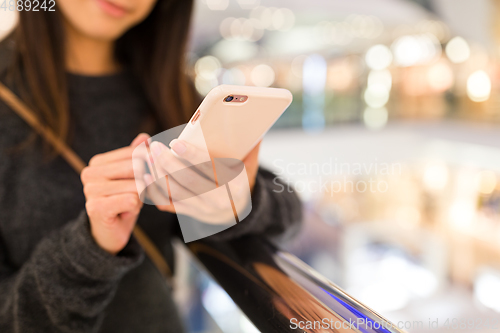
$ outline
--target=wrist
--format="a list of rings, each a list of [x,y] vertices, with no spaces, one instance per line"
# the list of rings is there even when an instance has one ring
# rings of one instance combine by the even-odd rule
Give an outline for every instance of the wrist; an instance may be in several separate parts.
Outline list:
[[[97,230],[96,229],[92,223],[90,223],[90,233],[94,241],[101,249],[114,256],[126,245],[124,244],[122,248],[117,248],[117,245],[113,246],[107,237]]]

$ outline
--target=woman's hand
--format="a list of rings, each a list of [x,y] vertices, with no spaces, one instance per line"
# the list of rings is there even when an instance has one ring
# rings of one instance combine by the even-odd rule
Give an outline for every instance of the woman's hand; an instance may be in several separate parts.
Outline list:
[[[140,144],[150,138],[147,134],[141,134],[134,139],[130,146],[94,156],[90,161],[88,166],[82,171],[81,178],[84,188],[84,192],[86,199],[86,208],[91,227],[91,233],[97,244],[106,251],[114,255],[123,249],[128,242],[143,204],[138,195],[132,162],[132,151]]]
[[[244,207],[250,203],[250,191],[254,188],[258,167],[258,161],[259,143],[243,160],[248,178],[238,177],[242,169],[242,165],[223,165],[224,160],[216,159],[215,163],[217,171],[215,176],[212,162],[208,158],[207,153],[184,141],[176,139],[170,143],[171,149],[159,142],[152,142],[151,151],[154,157],[156,167],[160,174],[168,175],[168,187],[166,182],[157,182],[153,184],[153,176],[145,174],[144,180],[147,186],[147,195],[156,205],[158,209],[184,215],[188,215],[201,221],[213,224],[222,224],[234,220],[234,213],[228,198],[227,189],[215,190],[220,185],[222,178],[226,183],[230,178],[231,184],[230,188],[232,203],[239,213],[244,211]],[[169,196],[174,204],[164,204],[169,202]],[[202,195],[207,192],[211,192],[211,195]]]

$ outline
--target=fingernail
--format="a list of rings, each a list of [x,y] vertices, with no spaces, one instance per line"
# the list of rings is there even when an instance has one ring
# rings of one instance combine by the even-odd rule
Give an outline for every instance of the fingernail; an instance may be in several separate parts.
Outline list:
[[[139,142],[141,141],[145,141],[150,136],[146,133],[141,133],[132,141],[131,145],[135,145]]]
[[[175,153],[179,155],[181,155],[185,153],[187,149],[187,148],[186,144],[183,141],[176,139],[170,143],[170,146]]]
[[[132,141],[131,145],[133,146],[137,144],[141,138],[141,135],[139,135]]]
[[[162,149],[159,143],[155,141],[150,146],[153,156],[156,157],[160,155],[162,151]]]

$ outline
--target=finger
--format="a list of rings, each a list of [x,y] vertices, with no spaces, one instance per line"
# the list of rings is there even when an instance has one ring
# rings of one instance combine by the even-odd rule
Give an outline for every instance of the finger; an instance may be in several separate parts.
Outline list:
[[[168,151],[171,153],[166,157],[170,158],[170,161],[166,159],[164,167],[168,166],[168,172],[173,173],[179,170],[196,165],[197,166],[203,166],[199,170],[202,174],[204,176],[212,180],[214,179],[214,172],[211,163],[206,163],[211,161],[210,156],[206,153],[199,149],[193,147],[194,152],[191,155],[190,160],[180,158],[178,154],[174,152],[162,143],[160,142],[153,142],[151,145],[151,151],[154,159],[156,159],[165,152]],[[161,163],[158,160],[157,163]],[[171,141],[174,142],[175,140]]]
[[[193,198],[193,200],[189,202],[192,203],[192,209],[197,209],[206,204],[199,199],[198,199],[195,194],[191,192],[172,179],[168,180],[168,185],[171,189],[166,188],[166,182],[160,181],[153,182],[153,178],[149,175],[145,175],[144,179],[147,186],[147,190],[148,198],[159,208],[165,206],[173,206],[169,203],[173,202],[177,206],[183,199]],[[169,201],[171,197],[172,201]]]
[[[196,198],[188,204],[184,204],[183,202],[173,199],[174,204],[171,203],[168,195],[164,195],[168,191],[163,189],[163,186],[158,185],[160,182],[153,183],[153,178],[149,175],[145,175],[144,179],[147,186],[147,195],[148,197],[158,209],[169,212],[189,215],[190,214],[199,215],[207,211],[204,202]],[[179,193],[179,191],[186,191],[176,183],[169,183],[171,187],[173,186],[175,192]],[[184,197],[191,197],[191,195],[186,192],[182,192]]]
[[[248,177],[250,188],[253,191],[258,170],[259,167],[258,158],[261,142],[259,142],[250,152],[243,160],[243,162],[245,166]]]
[[[87,212],[89,216],[100,216],[105,219],[112,219],[118,215],[127,212],[131,212],[135,214],[138,214],[142,205],[137,194],[124,193],[117,195],[88,200],[86,204]]]
[[[173,204],[164,204],[169,202],[157,192],[158,187],[153,184],[148,187],[148,196],[153,198],[156,207],[160,210],[188,216],[195,219],[206,223],[215,224],[222,224],[234,222],[234,214],[226,193],[225,191],[223,195],[214,195],[206,197],[203,199],[197,196],[191,196],[187,193],[180,194],[181,199],[173,197]],[[169,183],[172,193],[184,191],[182,187],[174,181],[170,181]],[[183,217],[178,217],[181,224],[183,221]],[[177,190],[175,186],[179,186]]]
[[[233,213],[229,197],[226,188],[220,188],[216,191],[209,192],[208,195],[196,195],[186,189],[174,180],[169,179],[170,193],[177,213],[181,213],[189,215],[203,221],[210,217],[210,220],[219,222],[227,219],[223,218],[229,209],[231,216]]]
[[[138,146],[142,143],[148,141],[146,140],[150,139],[150,135],[146,133],[140,133],[132,142],[130,146],[133,148],[137,147]]]
[[[162,205],[170,205],[170,198],[168,194],[168,188],[166,188],[166,181],[160,181],[154,182],[153,177],[149,174],[144,175],[144,179],[146,186],[146,193],[148,198],[153,204],[157,206]],[[165,183],[165,185],[161,184]]]
[[[169,177],[168,182],[168,184],[170,188],[170,192],[172,199],[174,203],[187,199],[193,198],[193,197],[197,198],[196,200],[196,201],[199,205],[201,202],[197,197],[198,193],[192,191],[181,184],[178,181],[171,177]]]
[[[87,167],[82,171],[81,178],[84,185],[88,183],[108,180],[129,179],[134,179],[134,174],[133,165],[131,160],[124,160],[97,166],[93,166]]]
[[[177,139],[173,139],[169,145],[176,156],[194,165],[200,164],[211,160],[210,156],[208,152],[197,147],[183,140]]]
[[[124,147],[109,152],[98,154],[92,157],[89,162],[89,166],[97,166],[106,164],[117,161],[131,158],[134,148],[130,147]]]
[[[195,166],[191,166],[187,165],[173,154],[172,151],[160,143],[154,142],[152,146],[153,155],[156,160],[156,166],[160,168],[164,171],[163,173],[176,180],[180,184],[190,191],[198,194],[203,193],[216,188],[215,179],[212,163],[210,161],[199,164]]]
[[[137,193],[137,185],[135,180],[115,180],[111,181],[99,182],[94,182],[84,185],[84,193],[87,199],[97,197],[114,195],[124,193]],[[143,184],[141,188],[145,188]]]

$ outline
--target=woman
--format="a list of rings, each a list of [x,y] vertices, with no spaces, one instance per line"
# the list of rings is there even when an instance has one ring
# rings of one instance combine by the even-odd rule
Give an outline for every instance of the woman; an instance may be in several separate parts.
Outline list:
[[[133,149],[149,137],[139,132],[156,133],[186,122],[198,103],[184,70],[184,55],[193,4],[191,0],[57,0],[56,12],[20,12],[20,23],[3,44],[10,58],[0,79],[28,104],[42,121],[70,145],[85,162],[90,162],[81,177],[0,100],[0,332],[182,332],[182,327],[171,297],[171,291],[131,234],[134,224],[139,223],[172,265],[172,248],[170,243],[177,226],[176,217],[166,207],[142,206],[135,188],[130,156]],[[253,211],[242,223],[211,237],[216,241],[236,238],[246,234],[278,235],[300,218],[300,205],[294,193],[274,191],[273,175],[257,168],[258,146],[244,160],[252,187]]]

